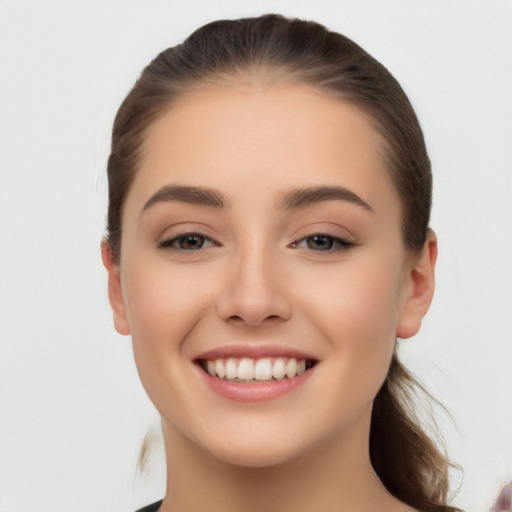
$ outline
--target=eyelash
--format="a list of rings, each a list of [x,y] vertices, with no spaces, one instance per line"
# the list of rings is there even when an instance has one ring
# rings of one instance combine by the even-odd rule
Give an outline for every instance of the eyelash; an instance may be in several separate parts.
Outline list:
[[[312,251],[317,253],[326,252],[338,252],[346,250],[356,245],[355,243],[346,240],[329,234],[323,233],[313,233],[291,244],[291,248],[300,248],[300,245],[304,243],[306,244],[306,248]],[[309,241],[312,241],[314,239],[322,239],[329,243],[328,247],[324,249],[312,248],[309,245]]]
[[[178,235],[170,239],[162,241],[157,245],[161,249],[172,249],[178,251],[187,251],[191,252],[198,251],[205,248],[205,244],[206,242],[208,247],[213,246],[219,246],[219,244],[210,238],[200,233],[194,232],[187,232]],[[183,242],[189,239],[189,241],[194,238],[202,241],[201,246],[197,248],[185,248],[179,246],[180,242]]]
[[[305,248],[318,253],[323,252],[338,252],[346,250],[356,245],[356,244],[347,240],[324,233],[313,233],[291,244],[290,247],[294,249],[300,248],[301,244],[306,244]],[[172,249],[178,251],[192,252],[214,246],[219,247],[220,245],[209,237],[197,232],[186,232],[178,235],[170,239],[162,241],[158,245],[159,249]],[[327,248],[320,249],[310,247],[309,242],[315,239],[321,239],[328,244]],[[200,241],[200,246],[195,248],[186,248],[179,245],[186,242],[188,238],[188,242],[194,239]]]

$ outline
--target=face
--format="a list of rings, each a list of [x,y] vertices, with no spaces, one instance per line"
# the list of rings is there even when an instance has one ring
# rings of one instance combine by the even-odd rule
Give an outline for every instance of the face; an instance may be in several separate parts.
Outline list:
[[[110,294],[117,330],[132,336],[136,364],[147,393],[161,413],[167,435],[185,440],[205,453],[236,464],[261,467],[297,458],[322,445],[337,445],[357,435],[367,439],[372,401],[386,376],[396,335],[409,336],[425,311],[410,307],[416,296],[418,272],[402,244],[400,201],[383,166],[383,142],[367,117],[355,107],[304,86],[282,84],[271,88],[231,87],[207,88],[185,94],[148,131],[141,164],[125,200],[120,267],[104,256],[110,272]]]

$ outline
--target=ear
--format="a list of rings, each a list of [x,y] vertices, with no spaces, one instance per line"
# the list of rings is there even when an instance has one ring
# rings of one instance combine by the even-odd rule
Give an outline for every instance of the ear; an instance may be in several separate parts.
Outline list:
[[[127,318],[125,305],[122,290],[119,269],[119,265],[115,259],[110,246],[107,242],[102,242],[101,247],[101,254],[103,263],[108,273],[108,296],[113,312],[113,316],[114,326],[118,333],[125,335],[130,335],[130,328]]]
[[[437,237],[433,231],[429,230],[426,241],[420,253],[414,256],[407,272],[406,278],[405,295],[402,306],[396,329],[396,336],[402,338],[408,338],[416,334],[420,329],[422,320],[428,310],[432,300],[435,286],[435,266],[437,258]]]

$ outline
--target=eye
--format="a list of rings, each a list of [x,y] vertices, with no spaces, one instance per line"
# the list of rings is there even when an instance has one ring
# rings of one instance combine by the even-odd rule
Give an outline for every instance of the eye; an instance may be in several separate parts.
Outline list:
[[[333,237],[324,235],[314,235],[306,238],[306,244],[309,249],[316,250],[324,251],[325,250],[329,250],[333,248],[335,242]]]
[[[346,240],[326,234],[313,234],[292,244],[292,248],[304,248],[318,252],[338,251],[350,248],[355,244]]]
[[[218,245],[213,240],[199,233],[184,233],[167,240],[165,240],[159,243],[159,248],[164,249],[168,248],[177,250],[190,251],[197,251],[211,246]]]

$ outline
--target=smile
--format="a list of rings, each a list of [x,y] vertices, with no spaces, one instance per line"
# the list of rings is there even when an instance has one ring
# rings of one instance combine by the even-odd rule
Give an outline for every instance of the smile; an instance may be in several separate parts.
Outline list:
[[[295,378],[303,374],[315,365],[315,361],[308,359],[298,359],[294,357],[266,357],[254,359],[246,357],[242,358],[229,357],[231,358],[202,359],[198,361],[203,370],[210,375],[227,381],[247,384],[265,381],[275,381]]]

